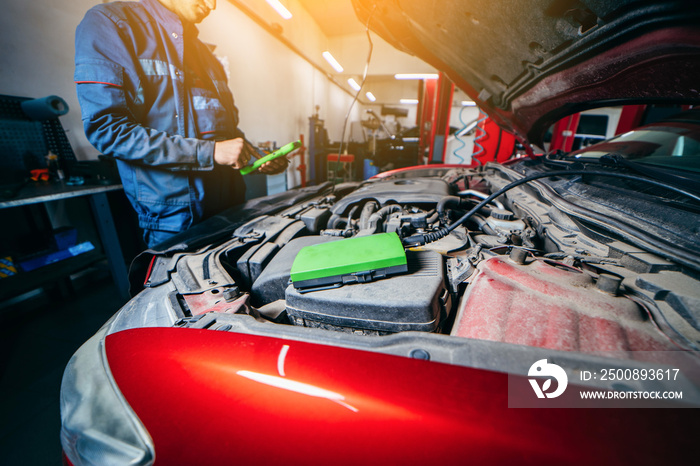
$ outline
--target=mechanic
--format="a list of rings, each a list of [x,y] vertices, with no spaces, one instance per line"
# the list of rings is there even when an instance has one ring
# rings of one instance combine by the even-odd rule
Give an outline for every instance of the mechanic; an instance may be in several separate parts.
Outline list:
[[[226,208],[244,201],[245,185],[239,170],[247,165],[255,151],[238,127],[238,112],[228,85],[225,69],[208,46],[199,40],[197,26],[216,6],[216,0],[142,0],[138,2],[117,2],[97,5],[88,11],[76,31],[75,80],[87,139],[102,153],[115,158],[126,195],[135,209],[148,247],[152,247]],[[267,175],[286,171],[288,161],[283,157],[264,164],[259,170]]]

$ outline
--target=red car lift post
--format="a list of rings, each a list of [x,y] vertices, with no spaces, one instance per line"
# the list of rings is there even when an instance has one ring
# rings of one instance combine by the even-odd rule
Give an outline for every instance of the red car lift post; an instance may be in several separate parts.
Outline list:
[[[430,137],[429,153],[428,157],[429,163],[442,163],[444,159],[446,144],[449,135],[450,121],[450,116],[454,91],[454,84],[441,72],[437,81],[436,102],[432,120],[433,122]]]
[[[550,151],[559,150],[566,152],[570,152],[573,146],[574,139],[580,118],[580,113],[575,113],[556,122],[553,129]]]
[[[640,126],[642,122],[644,114],[646,110],[647,105],[625,105],[622,109],[615,133],[617,135],[626,133]]]
[[[418,163],[423,165],[423,154],[428,150],[428,163],[443,163],[446,144],[449,133],[449,123],[454,91],[454,84],[441,72],[437,80],[433,79],[423,80],[422,86],[419,87],[419,106],[417,116],[420,132]]]
[[[305,156],[306,148],[304,144],[304,134],[300,134],[301,147],[297,154],[300,159],[300,164],[296,169],[300,172],[301,180],[301,187],[306,187],[306,169],[307,167],[305,162],[306,160]]]
[[[423,80],[421,85],[419,85],[419,93],[418,97],[419,103],[418,111],[416,116],[419,129],[419,147],[416,165],[424,165],[423,155],[429,146],[433,123],[432,118],[434,113],[437,84],[436,80],[432,79]]]

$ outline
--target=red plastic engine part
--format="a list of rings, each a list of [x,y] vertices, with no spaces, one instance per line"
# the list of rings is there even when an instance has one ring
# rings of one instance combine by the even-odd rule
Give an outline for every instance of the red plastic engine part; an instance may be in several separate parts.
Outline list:
[[[628,298],[610,295],[597,289],[592,277],[587,274],[539,260],[520,265],[507,258],[495,257],[482,262],[479,266],[480,271],[470,285],[460,305],[452,334],[457,336],[568,351],[650,351],[679,350],[655,326],[642,308]]]

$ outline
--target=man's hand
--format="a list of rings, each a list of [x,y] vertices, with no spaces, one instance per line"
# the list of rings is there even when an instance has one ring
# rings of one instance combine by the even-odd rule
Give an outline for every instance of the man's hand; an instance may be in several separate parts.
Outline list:
[[[267,162],[260,166],[258,170],[262,173],[271,175],[280,173],[285,172],[287,168],[289,163],[287,157],[280,157]]]
[[[279,157],[262,165],[258,169],[258,171],[264,174],[268,175],[272,175],[281,173],[285,171],[289,163],[286,157]],[[257,153],[256,149],[246,142],[245,147],[251,154],[255,154],[259,159],[260,155]]]
[[[229,140],[221,141],[215,143],[214,156],[214,162],[220,165],[230,166],[235,169],[241,169],[247,165],[252,157],[259,157],[256,150],[242,138],[237,138]],[[276,174],[284,172],[287,168],[289,161],[284,157],[279,157],[260,166],[258,170],[264,174]]]
[[[229,166],[239,170],[247,165],[250,159],[249,153],[243,138],[236,138],[228,140],[216,142],[214,152],[214,162],[220,165]]]

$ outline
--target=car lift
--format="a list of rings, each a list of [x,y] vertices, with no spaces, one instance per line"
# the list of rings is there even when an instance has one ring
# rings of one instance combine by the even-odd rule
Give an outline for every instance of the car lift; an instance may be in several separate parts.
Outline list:
[[[420,138],[417,165],[423,165],[423,155],[428,152],[428,163],[441,163],[444,159],[444,155],[447,137],[449,136],[449,122],[455,85],[441,72],[438,79],[425,79],[419,87],[419,106],[417,114],[417,122],[420,129]]]

